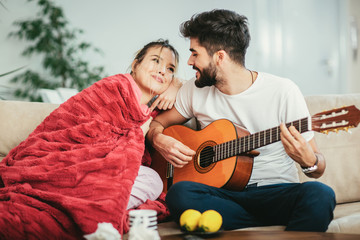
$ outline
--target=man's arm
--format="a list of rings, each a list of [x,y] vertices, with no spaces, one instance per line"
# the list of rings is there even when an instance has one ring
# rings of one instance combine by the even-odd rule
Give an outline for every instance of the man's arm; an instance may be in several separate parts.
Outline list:
[[[185,145],[173,138],[162,133],[164,129],[170,126],[184,123],[188,119],[184,118],[174,107],[167,111],[161,113],[151,122],[149,132],[148,130],[147,138],[151,143],[156,150],[169,162],[176,167],[181,167],[191,161],[192,157],[196,152]]]
[[[295,161],[302,167],[309,167],[314,166],[317,161],[317,170],[313,172],[305,174],[309,177],[318,178],[323,175],[326,165],[324,156],[320,152],[318,148],[314,138],[307,142],[297,130],[294,126],[290,126],[288,130],[283,123],[280,127],[281,131],[281,140],[284,146],[286,153]]]

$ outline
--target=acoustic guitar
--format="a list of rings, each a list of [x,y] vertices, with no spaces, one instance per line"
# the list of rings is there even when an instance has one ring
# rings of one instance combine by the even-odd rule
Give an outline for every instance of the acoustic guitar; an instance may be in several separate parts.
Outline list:
[[[196,131],[182,125],[176,125],[169,127],[164,130],[164,134],[168,135],[178,140],[192,149],[196,152],[192,160],[182,168],[175,168],[163,158],[161,154],[154,150],[151,152],[152,160],[151,167],[158,172],[164,184],[164,193],[175,183],[181,181],[192,181],[223,188],[240,191],[246,186],[250,178],[253,166],[253,156],[248,153],[255,149],[280,141],[280,126],[276,127],[252,134],[241,128],[237,127],[231,122],[225,119],[215,121],[200,131]],[[332,131],[347,130],[352,127],[356,127],[360,120],[360,111],[353,105],[319,113],[307,118],[300,119],[286,124],[287,127],[293,126],[301,133],[312,130],[317,132],[326,133]]]

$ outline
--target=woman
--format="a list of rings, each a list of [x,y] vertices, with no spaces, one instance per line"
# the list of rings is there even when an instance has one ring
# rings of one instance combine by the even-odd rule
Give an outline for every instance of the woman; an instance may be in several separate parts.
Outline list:
[[[151,42],[144,47],[136,56],[132,64],[132,70],[130,74],[135,80],[142,92],[142,104],[148,104],[156,95],[156,99],[151,106],[150,109],[157,107],[164,110],[172,108],[177,91],[181,85],[177,79],[173,80],[176,67],[178,63],[178,52],[166,42],[162,42],[162,46],[159,46],[159,42]],[[162,192],[163,186],[160,176],[152,169],[146,166],[140,166],[139,172],[132,189],[127,209],[135,208],[149,200],[156,200]],[[142,127],[145,136],[152,118],[150,118]]]
[[[51,113],[29,136],[6,156],[0,164],[0,239],[81,239],[84,234],[95,232],[98,223],[103,222],[111,223],[121,233],[127,230],[126,215],[128,207],[135,207],[145,201],[144,196],[155,199],[159,193],[157,189],[147,192],[142,185],[144,174],[156,179],[156,173],[141,165],[144,152],[144,138],[151,112],[146,104],[156,95],[163,93],[169,86],[173,80],[178,61],[178,55],[175,49],[165,41],[157,41],[148,44],[140,51],[133,62],[131,74],[120,74],[104,78],[68,100]],[[129,205],[130,193],[134,199],[141,200]],[[172,106],[166,100],[162,107]],[[160,97],[158,101],[164,103],[163,98],[168,92]],[[168,91],[173,92],[177,87],[173,85]]]

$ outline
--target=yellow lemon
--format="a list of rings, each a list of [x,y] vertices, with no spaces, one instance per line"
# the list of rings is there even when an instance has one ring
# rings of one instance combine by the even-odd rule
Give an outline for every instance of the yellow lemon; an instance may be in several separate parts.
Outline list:
[[[180,217],[180,223],[181,229],[183,229],[185,231],[195,231],[197,228],[200,216],[201,216],[201,213],[199,211],[192,209],[188,209],[183,212]]]
[[[221,228],[222,224],[222,217],[217,211],[213,210],[208,210],[204,212],[203,212],[199,220],[198,226],[198,230],[200,231],[207,232],[215,232],[219,230]]]

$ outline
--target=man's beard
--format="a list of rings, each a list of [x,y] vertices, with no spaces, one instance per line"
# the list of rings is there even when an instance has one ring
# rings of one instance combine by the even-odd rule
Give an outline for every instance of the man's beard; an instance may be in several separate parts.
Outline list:
[[[211,63],[207,66],[209,67],[204,68],[202,72],[197,68],[194,65],[193,68],[194,69],[198,70],[199,74],[200,75],[198,79],[195,80],[195,83],[196,87],[201,88],[205,87],[206,86],[211,86],[216,84],[217,83],[217,79],[216,78],[217,72],[216,67],[212,64],[214,63]]]

